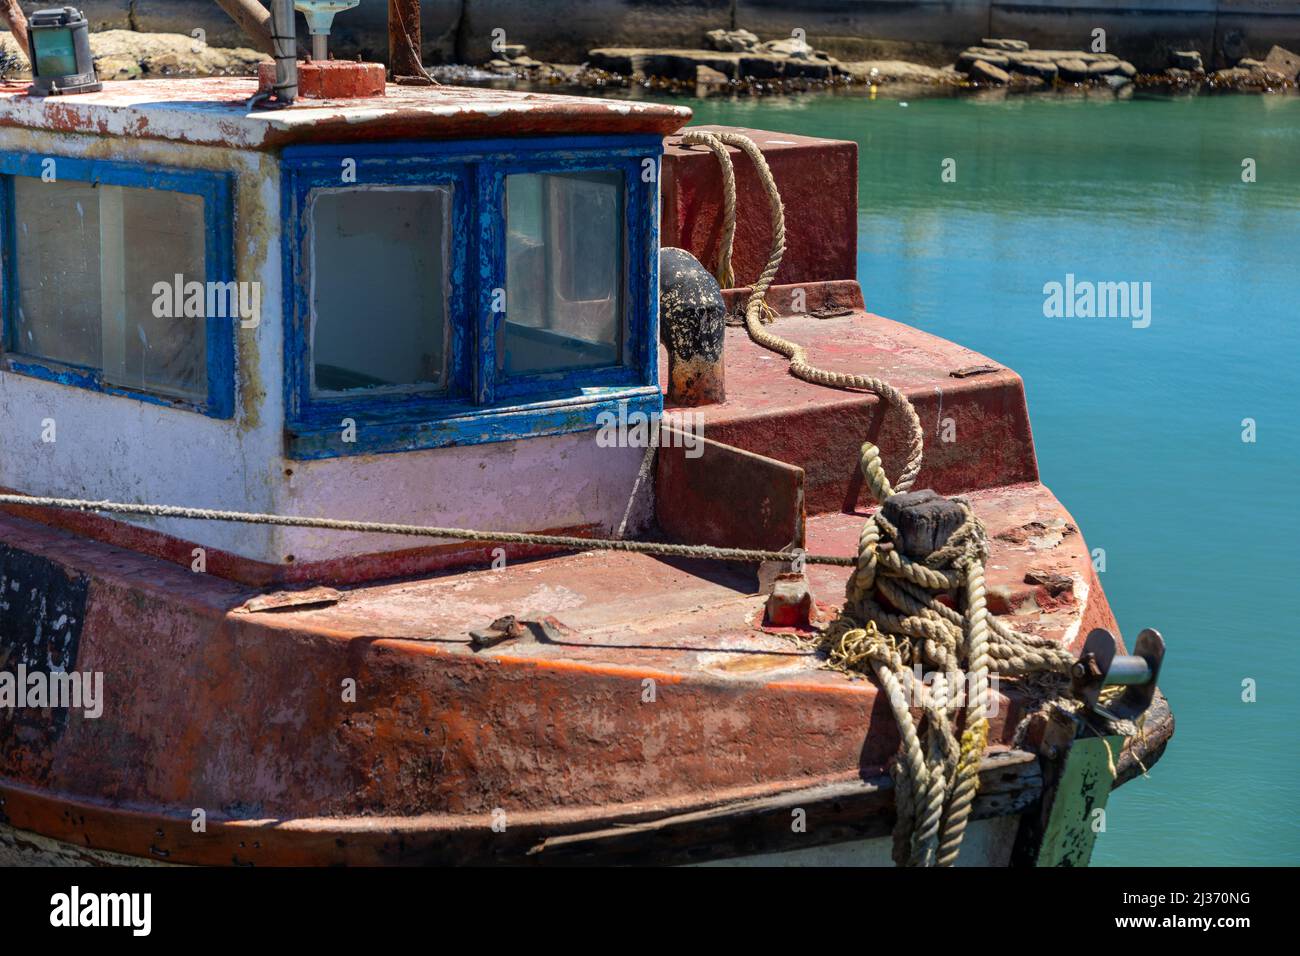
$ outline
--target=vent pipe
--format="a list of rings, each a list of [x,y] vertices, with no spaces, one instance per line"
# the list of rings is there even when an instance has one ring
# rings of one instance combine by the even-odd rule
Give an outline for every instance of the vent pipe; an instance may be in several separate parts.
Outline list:
[[[272,91],[277,101],[284,105],[291,105],[298,97],[297,41],[294,0],[271,0],[273,53],[276,66],[276,76]]]

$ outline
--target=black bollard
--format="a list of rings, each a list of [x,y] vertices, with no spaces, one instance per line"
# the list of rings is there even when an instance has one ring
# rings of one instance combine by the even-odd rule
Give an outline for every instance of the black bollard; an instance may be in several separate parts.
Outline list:
[[[696,406],[723,402],[725,398],[723,347],[725,332],[726,307],[717,280],[686,250],[668,247],[660,251],[660,321],[661,337],[667,349],[669,369],[667,399],[671,405]]]
[[[965,522],[965,513],[959,505],[931,490],[926,490],[897,494],[884,503],[881,515],[899,530],[895,545],[905,556],[914,560],[921,560],[947,543],[949,537]]]

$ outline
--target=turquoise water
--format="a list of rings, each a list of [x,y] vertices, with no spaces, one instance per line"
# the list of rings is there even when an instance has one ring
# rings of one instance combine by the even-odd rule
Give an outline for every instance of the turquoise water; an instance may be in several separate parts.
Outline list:
[[[938,98],[902,100],[816,94],[785,99],[692,102],[697,120],[856,140],[861,146],[859,277],[871,310],[955,340],[1017,370],[1025,380],[1043,478],[1077,518],[1091,547],[1106,549],[1103,585],[1126,635],[1151,625],[1163,631],[1169,649],[1162,684],[1176,714],[1178,732],[1158,767],[1114,795],[1095,864],[1250,865],[1300,863],[1297,794],[1300,790],[1300,625],[1288,615],[1297,609],[1296,545],[1300,455],[1300,97],[1109,98],[1012,97],[1002,101]],[[1046,318],[1043,286],[1069,274],[1080,280],[1151,282],[1151,323],[1144,329],[1123,318]],[[956,183],[941,182],[941,163],[956,159]],[[1256,183],[1241,181],[1245,158],[1255,159]],[[1243,418],[1256,421],[1256,442],[1243,442]],[[1256,681],[1257,702],[1242,702],[1246,679]]]

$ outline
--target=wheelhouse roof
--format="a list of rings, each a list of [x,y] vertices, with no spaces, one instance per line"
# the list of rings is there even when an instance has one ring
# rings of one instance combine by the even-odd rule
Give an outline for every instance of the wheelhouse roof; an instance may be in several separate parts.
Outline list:
[[[33,97],[26,94],[26,85],[0,85],[0,126],[164,140],[270,151],[289,145],[415,139],[462,139],[536,135],[637,134],[671,135],[692,117],[689,108],[657,104],[527,92],[448,86],[425,87],[389,85],[383,98],[328,100],[303,99],[290,108],[249,110],[247,103],[257,90],[256,81],[244,77],[106,82],[101,92],[68,96]]]

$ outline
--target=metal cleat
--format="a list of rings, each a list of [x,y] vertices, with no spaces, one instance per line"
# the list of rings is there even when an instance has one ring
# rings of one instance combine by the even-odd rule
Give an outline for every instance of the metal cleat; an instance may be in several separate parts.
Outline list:
[[[806,574],[801,572],[787,572],[778,574],[773,582],[766,606],[764,624],[771,627],[797,627],[808,628],[817,624],[819,620],[816,602],[810,588]]]
[[[1146,629],[1139,634],[1132,655],[1117,655],[1118,641],[1107,629],[1099,628],[1090,632],[1079,659],[1071,672],[1074,694],[1092,710],[1112,719],[1134,720],[1151,705],[1166,647],[1162,637],[1155,629]],[[1106,709],[1098,704],[1103,687],[1121,685],[1128,688],[1120,698]]]
[[[525,640],[542,643],[555,643],[560,642],[568,629],[551,615],[536,621],[519,619],[512,615],[507,615],[493,621],[487,628],[470,631],[470,646],[476,652],[513,640]]]

